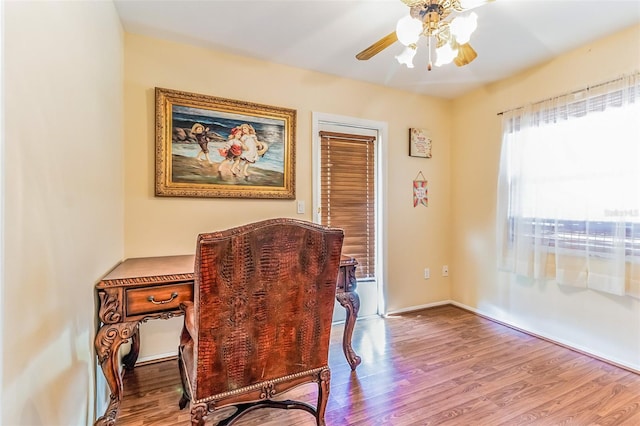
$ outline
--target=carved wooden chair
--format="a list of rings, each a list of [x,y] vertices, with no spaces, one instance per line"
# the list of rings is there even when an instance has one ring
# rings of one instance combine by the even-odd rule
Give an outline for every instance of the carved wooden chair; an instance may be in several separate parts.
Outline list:
[[[330,375],[328,356],[331,324],[344,231],[299,220],[282,218],[262,221],[219,232],[200,234],[197,239],[195,266],[194,301],[181,304],[185,316],[179,351],[179,362],[183,388],[180,409],[190,403],[192,425],[203,425],[206,416],[221,408],[233,406],[237,409],[218,425],[231,425],[246,412],[262,407],[306,410],[315,416],[317,425],[325,425],[324,416],[329,394]],[[318,384],[317,407],[300,401],[275,401],[275,397],[299,385],[314,382]]]

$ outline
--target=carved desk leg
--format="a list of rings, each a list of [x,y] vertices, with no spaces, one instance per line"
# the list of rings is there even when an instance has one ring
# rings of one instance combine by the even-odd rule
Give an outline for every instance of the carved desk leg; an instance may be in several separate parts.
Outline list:
[[[120,346],[131,338],[136,334],[139,323],[138,321],[112,324],[105,324],[101,327],[96,335],[94,342],[97,356],[111,393],[109,406],[104,415],[96,420],[96,425],[113,425],[119,408],[119,404],[122,398],[123,385],[121,376],[119,372],[119,362],[118,358]]]
[[[346,309],[346,316],[345,327],[343,337],[343,351],[348,362],[352,370],[355,370],[357,366],[361,363],[361,359],[355,352],[352,347],[351,341],[360,305],[359,295],[355,291],[336,294],[336,300]]]
[[[355,352],[352,347],[352,336],[360,306],[360,301],[359,296],[356,291],[357,285],[357,281],[355,277],[355,266],[358,262],[341,267],[341,275],[339,288],[342,287],[344,291],[339,291],[336,295],[336,300],[346,309],[346,316],[345,327],[343,337],[343,351],[348,362],[353,372],[356,368],[361,362],[361,358]]]

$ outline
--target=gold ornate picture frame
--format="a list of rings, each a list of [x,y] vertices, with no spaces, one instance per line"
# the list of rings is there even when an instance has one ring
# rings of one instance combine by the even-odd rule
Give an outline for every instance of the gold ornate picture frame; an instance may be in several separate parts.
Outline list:
[[[155,192],[156,196],[258,198],[295,199],[295,150],[296,110],[160,88],[155,88],[156,118],[156,151]]]

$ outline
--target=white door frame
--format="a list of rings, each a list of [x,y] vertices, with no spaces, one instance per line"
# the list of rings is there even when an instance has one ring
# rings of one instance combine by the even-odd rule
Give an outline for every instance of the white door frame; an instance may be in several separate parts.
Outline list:
[[[377,131],[376,150],[376,164],[377,184],[376,191],[377,197],[375,209],[376,228],[376,259],[380,259],[376,263],[376,269],[378,300],[378,315],[386,315],[387,275],[386,271],[387,259],[387,207],[385,202],[387,195],[387,175],[388,123],[345,116],[316,112],[312,112],[312,175],[313,197],[313,221],[319,224],[320,190],[320,138],[319,133],[322,126],[338,126],[353,129],[356,133],[358,129]]]

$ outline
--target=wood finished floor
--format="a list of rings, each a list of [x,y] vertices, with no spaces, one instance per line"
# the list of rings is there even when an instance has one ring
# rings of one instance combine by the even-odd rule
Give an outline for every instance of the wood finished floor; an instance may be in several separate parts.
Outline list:
[[[327,426],[365,426],[392,425],[396,426],[457,425],[640,425],[640,375],[616,367],[493,322],[453,306],[443,306],[393,317],[358,320],[353,338],[353,347],[363,360],[355,373],[351,372],[341,350],[342,325],[333,326],[330,358],[331,390],[326,416]],[[168,425],[189,425],[189,409],[178,410],[181,387],[176,360],[171,360],[137,367],[125,375],[123,400],[116,426]],[[261,409],[247,414],[237,426],[313,426],[315,422],[312,416],[300,410]],[[286,394],[284,398],[299,399],[315,405],[316,389],[314,385],[304,385]],[[210,416],[207,425],[214,424],[218,417]]]

